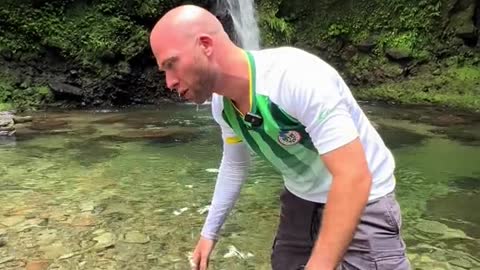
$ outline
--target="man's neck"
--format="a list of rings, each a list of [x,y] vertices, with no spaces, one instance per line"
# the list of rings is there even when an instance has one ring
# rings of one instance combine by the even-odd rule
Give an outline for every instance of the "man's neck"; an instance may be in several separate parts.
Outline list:
[[[219,79],[215,92],[232,100],[237,107],[243,114],[250,109],[249,92],[249,74],[248,61],[243,50],[236,47],[231,47],[228,51],[222,52],[222,56],[225,55],[225,57],[219,57],[218,64],[222,73]]]

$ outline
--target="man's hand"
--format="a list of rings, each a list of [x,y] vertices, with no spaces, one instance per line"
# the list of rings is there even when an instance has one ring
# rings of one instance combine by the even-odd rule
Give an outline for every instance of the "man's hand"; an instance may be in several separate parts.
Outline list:
[[[200,238],[193,253],[192,260],[192,270],[207,270],[209,258],[212,251],[215,245],[215,241],[200,237]]]
[[[333,270],[341,260],[351,241],[354,235],[356,228],[368,199],[370,191],[372,179],[361,143],[358,138],[353,141],[341,147],[322,156],[324,163],[331,173],[333,178],[331,187],[323,214],[322,223],[318,238],[308,263],[305,269],[312,270]]]

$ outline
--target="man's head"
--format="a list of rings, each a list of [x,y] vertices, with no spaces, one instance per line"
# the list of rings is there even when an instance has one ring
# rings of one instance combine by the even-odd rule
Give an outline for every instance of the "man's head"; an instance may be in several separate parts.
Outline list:
[[[226,46],[228,37],[221,24],[214,15],[202,8],[191,5],[185,5],[173,9],[166,13],[157,23],[153,29],[150,36],[150,45],[160,70],[165,71],[167,87],[178,92],[183,97],[196,103],[202,103],[210,97],[214,89],[215,83],[218,78],[218,69],[215,63],[215,50],[221,50],[220,46]]]

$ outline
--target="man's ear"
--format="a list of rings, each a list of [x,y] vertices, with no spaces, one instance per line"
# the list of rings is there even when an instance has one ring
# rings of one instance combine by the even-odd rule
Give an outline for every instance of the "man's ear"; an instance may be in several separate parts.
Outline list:
[[[200,35],[199,38],[199,44],[206,55],[209,56],[212,54],[213,44],[213,39],[208,35]]]

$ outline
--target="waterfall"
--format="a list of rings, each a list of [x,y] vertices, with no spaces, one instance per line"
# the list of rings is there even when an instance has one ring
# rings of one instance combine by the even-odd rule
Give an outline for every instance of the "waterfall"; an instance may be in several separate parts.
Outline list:
[[[231,16],[231,18],[237,41],[242,48],[252,50],[260,49],[260,31],[257,22],[254,0],[216,0],[217,12]]]

